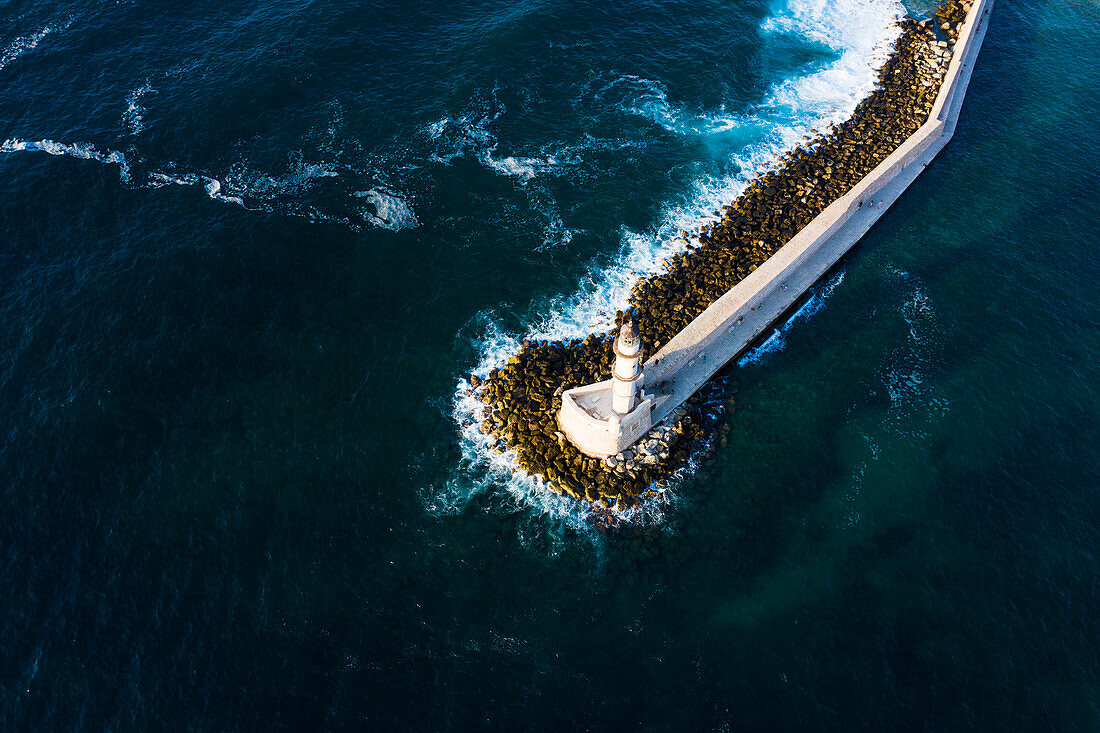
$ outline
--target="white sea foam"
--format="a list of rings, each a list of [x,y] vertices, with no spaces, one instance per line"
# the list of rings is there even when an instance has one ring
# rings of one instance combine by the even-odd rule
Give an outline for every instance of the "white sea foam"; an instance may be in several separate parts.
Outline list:
[[[247,208],[241,196],[223,193],[223,183],[216,178],[204,175],[188,172],[167,172],[157,171],[149,174],[149,186],[156,188],[168,185],[191,186],[201,187],[211,199],[228,203],[232,203]]]
[[[616,263],[605,270],[593,273],[580,284],[579,292],[551,304],[531,326],[531,338],[577,338],[608,324],[616,309],[624,306],[631,287],[641,277],[657,270],[665,259],[683,249],[684,243],[675,237],[681,231],[697,232],[709,213],[734,200],[747,186],[753,173],[772,164],[781,153],[794,147],[808,133],[847,118],[858,104],[874,87],[876,70],[900,31],[893,24],[903,11],[901,4],[890,0],[859,1],[849,0],[830,5],[792,0],[779,14],[764,21],[764,32],[800,32],[837,50],[840,56],[831,66],[806,76],[786,80],[774,86],[752,113],[737,117],[721,111],[715,114],[688,113],[668,107],[664,90],[635,76],[632,81],[660,110],[652,115],[669,123],[669,129],[685,134],[710,134],[729,131],[732,125],[752,132],[752,142],[730,151],[730,161],[741,173],[724,177],[703,176],[685,198],[669,204],[655,232],[622,231],[622,249]]]
[[[8,45],[0,55],[0,69],[2,69],[22,55],[27,52],[34,49],[48,34],[52,32],[52,28],[46,27],[32,33],[18,38],[9,43]]]
[[[455,117],[445,116],[426,126],[425,131],[428,137],[436,143],[437,149],[431,156],[435,162],[447,164],[458,158],[467,157],[479,161],[488,169],[499,175],[514,178],[523,184],[539,176],[555,172],[563,162],[554,152],[541,151],[535,156],[511,155],[497,155],[500,145],[490,126],[503,112],[503,107],[497,104],[496,111],[486,114],[472,114]]]
[[[782,81],[771,88],[760,104],[743,114],[686,111],[669,103],[667,88],[657,81],[619,75],[602,92],[626,88],[636,92],[632,102],[617,105],[625,114],[640,115],[674,134],[711,135],[743,132],[750,143],[733,146],[728,159],[740,173],[725,177],[702,177],[684,197],[668,204],[659,226],[645,233],[623,229],[621,253],[610,267],[589,274],[576,292],[545,305],[540,314],[530,319],[524,336],[504,333],[489,316],[478,345],[480,358],[473,371],[483,376],[515,353],[521,339],[574,339],[611,326],[615,310],[624,306],[635,281],[657,270],[662,262],[685,247],[675,236],[683,229],[694,233],[712,211],[736,198],[747,186],[753,173],[773,163],[779,155],[795,146],[807,134],[846,119],[875,85],[875,70],[885,58],[900,31],[894,23],[905,11],[898,0],[839,0],[833,4],[813,0],[790,0],[762,24],[761,32],[793,34],[828,46],[839,55],[833,63],[812,73]],[[559,498],[541,486],[538,480],[518,473],[509,455],[496,454],[477,428],[483,405],[465,394],[470,385],[462,379],[455,396],[454,415],[461,428],[463,470],[453,478],[433,510],[460,507],[470,497],[498,485],[506,489],[517,503],[566,523],[574,523],[585,514],[574,502]],[[458,126],[491,153],[496,150],[486,116],[473,125],[468,119]],[[842,278],[840,274],[817,293],[782,328],[815,312]],[[745,358],[751,360],[782,345],[783,331]],[[443,139],[453,122],[446,117],[428,128],[429,136]],[[464,154],[462,148],[451,150],[452,156]]]
[[[335,222],[356,228],[356,223],[334,211],[324,211],[302,202],[301,195],[316,186],[320,180],[340,178],[340,167],[321,163],[306,162],[299,152],[290,156],[291,161],[286,171],[278,175],[267,174],[242,164],[233,165],[229,172],[217,177],[201,173],[182,171],[172,168],[149,173],[149,186],[156,187],[168,185],[199,186],[212,199],[241,206],[249,210],[269,211],[316,220]],[[365,211],[359,220],[391,230],[416,226],[418,222],[410,207],[394,192],[356,191],[348,199],[367,197],[376,208],[377,215],[372,211]]]
[[[556,158],[549,156],[542,158],[506,156],[498,160],[487,154],[485,158],[486,165],[502,175],[515,177],[525,181],[532,179],[536,176],[554,169],[559,164]]]
[[[541,252],[554,247],[568,245],[579,231],[566,227],[560,212],[553,204],[542,208],[547,218],[542,245],[538,248]]]
[[[386,185],[377,185],[370,189],[348,192],[345,187],[339,194],[346,198],[349,212],[342,212],[339,207],[326,209],[304,202],[302,195],[316,188],[322,181],[337,179],[346,174],[357,175],[345,167],[326,163],[306,161],[300,151],[290,154],[290,163],[283,173],[274,175],[257,170],[243,164],[235,164],[226,174],[216,178],[202,174],[154,173],[151,178],[164,184],[201,185],[211,198],[240,205],[247,209],[271,211],[316,220],[333,222],[356,228],[363,223],[393,231],[417,227],[419,222],[412,207],[402,195]],[[358,204],[359,199],[365,199],[366,206]]]
[[[51,140],[31,141],[8,139],[0,147],[0,152],[12,152],[35,151],[57,156],[66,156],[84,160],[93,160],[101,163],[118,165],[122,182],[131,183],[129,162],[123,153],[111,150],[102,153],[89,143],[70,144]],[[243,199],[238,195],[224,192],[222,181],[210,176],[190,172],[156,171],[149,174],[145,185],[151,188],[157,188],[168,185],[200,186],[210,198],[219,201],[245,206]]]
[[[368,190],[355,192],[355,196],[363,199],[370,205],[363,208],[361,212],[366,220],[380,227],[394,231],[417,227],[419,223],[414,211],[406,200],[392,191],[382,188],[376,188]]]
[[[902,4],[893,0],[876,0],[869,2],[850,0],[828,3],[817,0],[788,0],[784,11],[768,19],[763,25],[763,32],[795,34],[825,45],[839,52],[841,56],[833,63],[811,75],[785,80],[774,88],[765,105],[777,113],[796,120],[801,117],[801,110],[811,108],[817,111],[817,126],[840,122],[848,117],[857,104],[873,89],[876,69],[887,58],[891,45],[901,31],[894,23],[905,13]]]
[[[594,154],[645,146],[643,141],[625,139],[605,139],[586,134],[577,143],[552,142],[524,152],[501,153],[501,144],[492,129],[495,122],[507,111],[495,95],[490,102],[475,103],[470,111],[461,115],[443,117],[425,126],[423,131],[434,147],[430,161],[448,166],[459,158],[475,161],[494,174],[512,179],[527,191],[537,187],[546,178],[567,176],[573,181],[582,180],[591,173],[586,164]],[[537,210],[550,213],[543,248],[568,243],[576,232],[554,222],[555,216],[560,217],[555,204],[547,204],[543,201],[533,201]]]
[[[505,107],[493,97],[491,112],[471,113],[454,117],[444,116],[424,128],[425,134],[435,147],[430,160],[447,166],[459,158],[475,160],[495,174],[511,178],[520,184],[527,197],[531,207],[545,218],[540,251],[569,244],[578,231],[565,225],[559,208],[552,195],[540,181],[532,182],[539,177],[567,173],[576,177],[576,165],[585,151],[606,148],[609,142],[586,136],[580,145],[549,145],[539,151],[538,156],[496,155],[500,145],[490,126],[505,113]]]
[[[229,195],[222,193],[222,183],[216,179],[203,176],[203,187],[209,197],[215,200],[220,200],[244,206],[244,203],[241,197],[234,195]]]
[[[226,185],[251,199],[272,203],[283,198],[296,196],[306,191],[323,179],[338,178],[341,173],[334,166],[306,161],[300,152],[291,153],[289,164],[284,172],[278,175],[273,175],[259,171],[242,164],[233,165],[224,178]]]
[[[427,510],[437,514],[453,514],[464,510],[472,498],[483,491],[493,488],[502,490],[501,498],[540,522],[541,531],[552,540],[559,540],[567,533],[573,533],[593,541],[599,536],[589,509],[578,502],[550,491],[540,478],[527,475],[516,465],[513,454],[496,450],[492,439],[481,432],[476,417],[486,407],[471,394],[469,381],[461,380],[455,401],[455,414],[458,418],[462,456],[460,468],[442,488],[432,487],[424,497]],[[659,525],[675,495],[666,491],[658,498],[619,515],[621,520],[650,525]],[[504,333],[489,320],[487,335],[493,344],[492,348],[500,353],[514,353],[520,346],[514,337]],[[474,485],[470,484],[471,476],[477,477]]]
[[[56,26],[47,26],[28,34],[18,37],[9,43],[0,54],[0,71],[26,53],[35,49],[49,34],[66,30],[71,24],[71,18]]]
[[[42,152],[56,156],[64,156],[87,160],[94,160],[102,163],[118,165],[121,179],[128,182],[130,178],[130,171],[129,164],[125,156],[121,152],[109,150],[105,152],[100,151],[90,144],[86,143],[69,144],[52,140],[29,141],[14,139],[7,139],[0,146],[0,152]]]
[[[144,114],[146,109],[142,103],[142,98],[146,95],[154,92],[150,82],[146,81],[143,85],[131,91],[127,96],[127,108],[123,115],[123,120],[132,135],[137,135],[144,131]]]
[[[669,100],[667,87],[664,83],[630,74],[615,74],[595,92],[596,98],[605,101],[626,114],[642,117],[672,133],[702,136],[725,132],[743,126],[747,120],[737,115],[727,114],[724,108],[710,112],[692,112],[672,104]]]
[[[93,160],[101,163],[118,165],[121,180],[126,183],[131,183],[130,165],[125,155],[118,151],[109,150],[102,152],[89,143],[65,143],[52,140],[29,141],[14,139],[7,139],[0,146],[0,152],[42,152],[56,156],[65,156],[85,160]],[[244,202],[239,196],[223,192],[222,181],[209,176],[188,172],[157,171],[150,173],[144,185],[151,188],[157,188],[168,185],[201,186],[208,196],[213,199],[244,206]]]
[[[280,175],[272,175],[257,171],[242,164],[235,165],[225,175],[183,170],[173,163],[141,175],[132,181],[130,161],[119,151],[98,149],[90,143],[66,143],[48,139],[32,141],[9,138],[0,145],[0,153],[38,152],[117,165],[122,182],[145,188],[159,188],[170,185],[199,188],[212,200],[239,206],[248,210],[262,210],[339,223],[355,229],[365,224],[396,231],[418,226],[419,222],[410,204],[389,186],[379,186],[350,194],[344,189],[351,217],[337,210],[325,211],[301,201],[301,194],[317,184],[321,180],[338,178],[341,174],[338,166],[304,161],[300,153],[291,154],[288,169]],[[358,199],[365,199],[367,206],[351,205]]]
[[[159,188],[164,186],[173,185],[188,186],[197,184],[199,180],[198,176],[194,174],[186,173],[175,174],[162,172],[152,172],[149,177],[149,184],[150,188]]]

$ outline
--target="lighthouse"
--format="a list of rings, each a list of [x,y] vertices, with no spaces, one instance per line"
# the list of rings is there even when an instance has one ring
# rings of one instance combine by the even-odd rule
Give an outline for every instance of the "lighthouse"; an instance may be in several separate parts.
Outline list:
[[[633,444],[653,427],[652,411],[668,399],[670,395],[648,395],[642,389],[645,380],[641,362],[644,355],[639,335],[633,323],[628,320],[622,326],[613,346],[615,357],[611,378],[595,383],[572,388],[562,392],[558,420],[561,431],[581,452],[593,457],[604,458],[618,454]]]
[[[628,415],[634,408],[638,391],[642,384],[642,372],[641,367],[642,349],[639,335],[630,319],[623,323],[614,346],[615,360],[613,371],[613,391],[612,408],[619,415]]]

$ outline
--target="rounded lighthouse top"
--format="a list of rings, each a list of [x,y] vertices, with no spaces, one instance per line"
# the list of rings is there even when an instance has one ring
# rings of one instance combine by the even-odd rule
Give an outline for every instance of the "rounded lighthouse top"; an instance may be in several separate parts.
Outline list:
[[[620,330],[620,336],[624,341],[631,342],[638,340],[638,333],[634,325],[632,320],[626,320],[623,324]]]
[[[632,355],[638,351],[640,347],[640,340],[638,332],[633,324],[632,320],[626,320],[621,327],[618,340],[617,350],[625,355]]]

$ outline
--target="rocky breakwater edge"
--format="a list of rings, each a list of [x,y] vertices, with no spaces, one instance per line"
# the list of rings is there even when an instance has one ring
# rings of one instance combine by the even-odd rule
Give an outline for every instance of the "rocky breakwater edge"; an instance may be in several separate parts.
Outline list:
[[[950,0],[940,5],[933,20],[900,19],[901,32],[877,75],[877,86],[856,108],[849,120],[814,135],[753,178],[742,195],[719,211],[695,235],[682,231],[683,250],[665,260],[662,271],[637,281],[612,330],[570,340],[527,340],[504,364],[470,376],[463,388],[483,404],[473,417],[492,450],[510,457],[515,469],[541,481],[554,492],[591,505],[597,515],[607,517],[639,506],[642,501],[663,495],[667,481],[723,436],[722,408],[731,404],[729,379],[695,395],[629,450],[603,460],[584,455],[563,436],[555,422],[564,390],[611,378],[614,339],[625,318],[633,318],[648,352],[652,354],[737,283],[762,264],[827,207],[852,188],[928,120],[950,62],[954,43],[972,3]]]

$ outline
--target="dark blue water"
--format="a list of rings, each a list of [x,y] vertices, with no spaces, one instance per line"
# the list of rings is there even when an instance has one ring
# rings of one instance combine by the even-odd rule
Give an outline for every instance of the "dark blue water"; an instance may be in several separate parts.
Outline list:
[[[786,327],[732,372],[723,433],[713,453],[631,526],[608,536],[578,509],[511,474],[464,430],[463,374],[502,357],[525,335],[575,336],[603,325],[637,276],[655,269],[675,234],[741,191],[747,176],[810,131],[843,118],[869,89],[903,7],[892,0],[592,3],[94,2],[70,5],[23,0],[0,5],[0,489],[0,730],[516,728],[1090,730],[1100,729],[1100,492],[1097,353],[1100,348],[1095,91],[1100,87],[1095,4],[1003,0],[996,5],[954,140]]]

